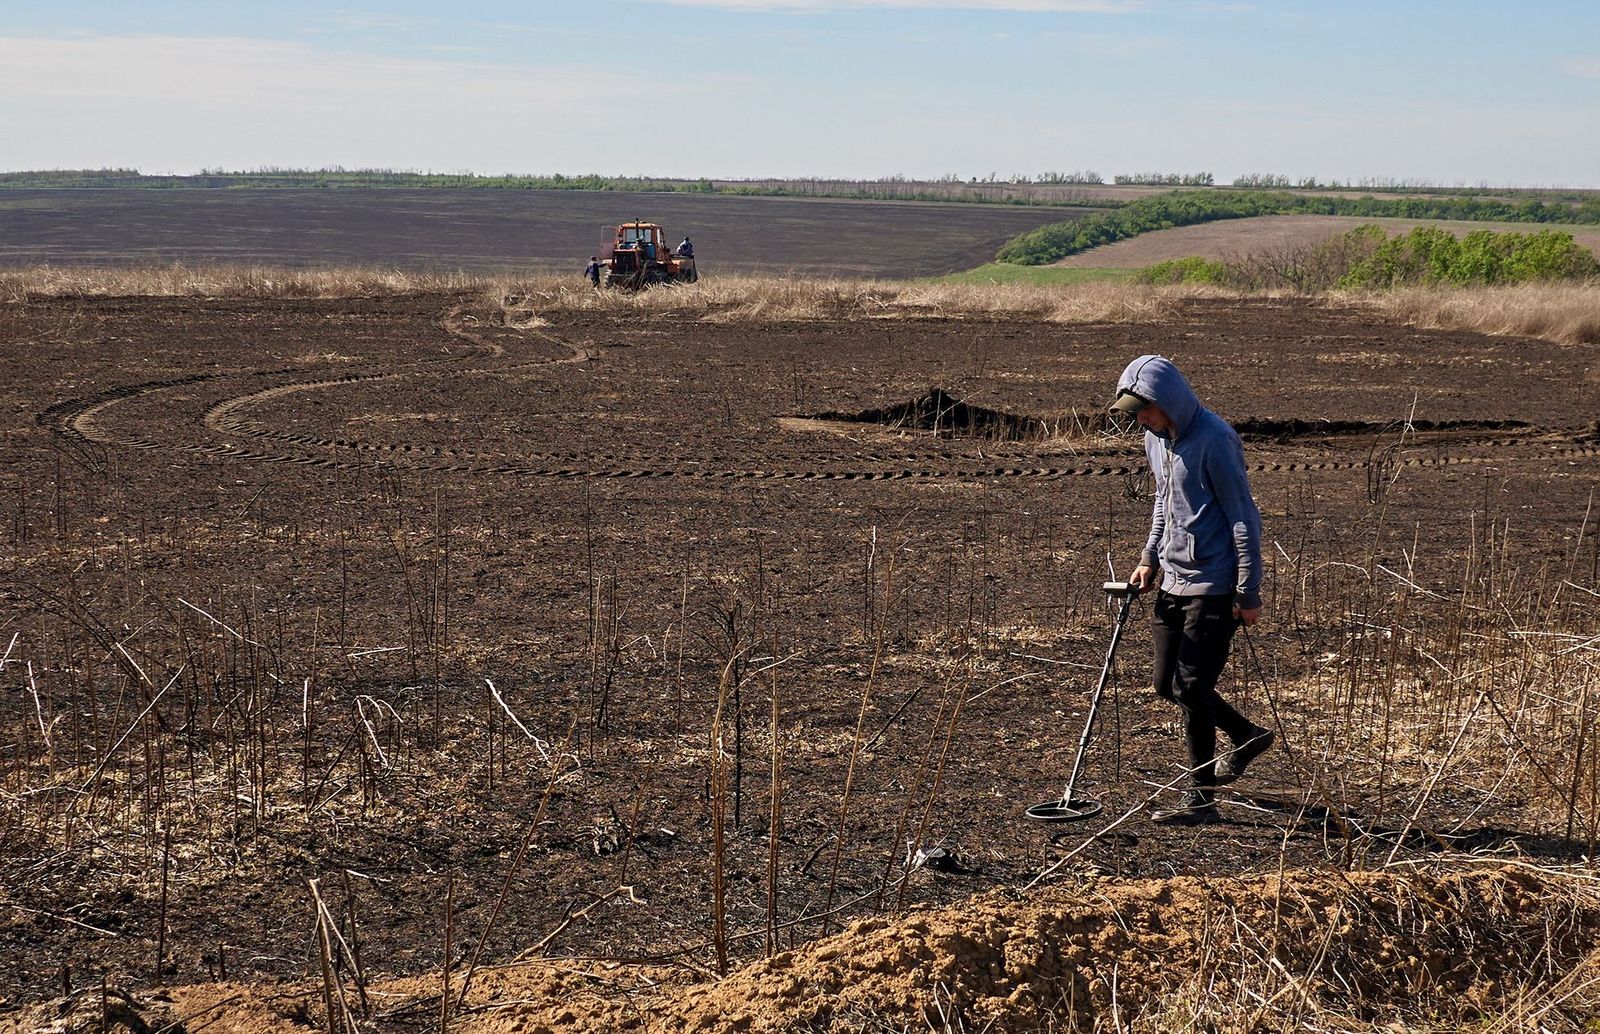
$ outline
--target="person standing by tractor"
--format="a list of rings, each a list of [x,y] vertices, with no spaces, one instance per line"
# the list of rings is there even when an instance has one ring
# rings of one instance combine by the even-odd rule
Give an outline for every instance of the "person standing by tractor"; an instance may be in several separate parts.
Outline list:
[[[1217,692],[1216,685],[1226,661],[1237,625],[1255,626],[1263,610],[1261,595],[1260,514],[1252,497],[1239,436],[1222,418],[1204,407],[1176,365],[1159,355],[1143,355],[1128,365],[1120,376],[1111,412],[1132,417],[1145,430],[1144,445],[1156,488],[1150,535],[1129,583],[1141,590],[1155,587],[1153,681],[1156,694],[1182,707],[1191,783],[1176,806],[1154,810],[1150,817],[1161,824],[1194,825],[1217,820],[1214,787],[1234,780],[1273,743],[1274,734],[1244,717]],[[1219,728],[1234,745],[1220,759],[1215,755]]]
[[[599,285],[601,267],[597,256],[592,256],[588,264],[585,269],[584,274],[590,281],[593,286],[597,288]]]
[[[686,236],[675,249],[675,255],[684,258],[694,258],[694,249],[690,239]]]

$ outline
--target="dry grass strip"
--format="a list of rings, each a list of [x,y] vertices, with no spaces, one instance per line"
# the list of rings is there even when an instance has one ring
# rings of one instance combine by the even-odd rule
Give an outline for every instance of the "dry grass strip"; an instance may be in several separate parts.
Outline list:
[[[482,286],[483,278],[457,273],[438,274],[406,272],[363,267],[291,268],[237,265],[197,266],[175,264],[108,267],[34,266],[0,269],[0,302],[19,303],[35,299],[100,296],[121,297],[274,298],[336,298],[468,290]]]
[[[1201,297],[1245,297],[1244,293],[1194,285],[1153,286],[1125,283],[1085,283],[1053,286],[846,279],[798,279],[733,275],[635,293],[595,290],[571,276],[490,277],[463,273],[423,273],[362,267],[290,269],[261,266],[161,266],[97,267],[37,266],[0,269],[0,303],[21,303],[37,299],[98,296],[228,298],[345,298],[420,293],[475,293],[517,321],[558,313],[670,313],[721,323],[879,319],[1009,318],[1061,323],[1141,323],[1168,318],[1185,299]],[[1600,283],[1462,288],[1412,288],[1383,293],[1333,295],[1334,300],[1367,308],[1388,318],[1422,328],[1534,337],[1566,344],[1600,343]]]
[[[1532,337],[1571,345],[1600,343],[1600,283],[1556,284],[1531,284],[1469,288],[1409,288],[1386,293],[1355,296],[1351,299],[1397,320],[1425,329],[1476,331],[1492,335]]]
[[[1153,321],[1166,317],[1183,298],[1216,292],[1188,287],[1155,288],[1125,284],[1087,284],[1050,287],[840,279],[789,279],[773,277],[730,276],[634,293],[593,289],[579,278],[548,275],[522,278],[410,272],[357,267],[287,269],[258,266],[175,266],[91,267],[39,266],[0,270],[0,302],[18,303],[53,298],[98,296],[228,298],[333,298],[445,292],[476,293],[517,321],[557,313],[670,313],[721,323],[863,319],[1013,318],[1064,323]]]

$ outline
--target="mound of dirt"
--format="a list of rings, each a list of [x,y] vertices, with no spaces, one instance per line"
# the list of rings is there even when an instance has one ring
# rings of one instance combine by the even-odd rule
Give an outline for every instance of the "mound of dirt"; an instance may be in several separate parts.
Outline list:
[[[1498,1008],[1508,995],[1524,991],[1551,960],[1568,969],[1589,951],[1600,928],[1600,910],[1578,909],[1525,873],[1509,871],[1442,877],[1319,873],[1237,880],[1102,881],[1052,889],[1034,898],[990,893],[949,909],[858,922],[837,937],[751,965],[720,982],[689,987],[651,1004],[652,1029],[745,1032],[852,1030],[868,1018],[890,1029],[957,1026],[998,1031],[1087,1028],[1116,1011],[1124,1023],[1172,1001],[1193,1000],[1198,989],[1223,1001],[1293,987],[1299,1000],[1350,1003],[1368,1015],[1469,1015]],[[517,1020],[488,1018],[469,1029],[480,1032],[643,1029],[635,1008],[611,1003],[566,1023],[550,1011],[520,1008]]]
[[[1515,1006],[1523,1009],[1563,978],[1578,987],[1577,968],[1599,965],[1600,900],[1521,868],[1442,875],[1316,872],[1234,879],[1094,880],[1056,885],[1028,897],[1005,891],[979,895],[953,907],[857,922],[839,935],[749,965],[720,981],[701,979],[688,969],[555,960],[479,970],[467,1005],[449,1024],[463,1034],[557,1034],[627,1030],[741,1032],[969,1029],[1004,1031],[1088,1029],[1115,1013],[1121,1022],[1252,1016],[1291,1026],[1304,1012],[1330,1012],[1365,1025],[1422,1020],[1446,1026]],[[321,986],[273,989],[206,985],[171,990],[173,1005],[160,1004],[161,1022],[183,1017],[193,1029],[258,1033],[323,1028]],[[387,1022],[427,1023],[438,1015],[438,974],[387,981],[368,990]],[[61,1028],[62,1003],[28,1011],[19,1030],[99,1031],[95,1023]],[[73,1016],[90,1021],[89,1008],[78,1003]],[[141,1029],[126,1017],[115,1030]]]
[[[1010,441],[1018,441],[1043,435],[1048,428],[1038,419],[973,405],[950,394],[940,387],[931,387],[921,395],[904,403],[851,413],[831,412],[818,414],[810,419],[825,421],[880,424],[896,429],[929,431],[943,437],[980,437]]]

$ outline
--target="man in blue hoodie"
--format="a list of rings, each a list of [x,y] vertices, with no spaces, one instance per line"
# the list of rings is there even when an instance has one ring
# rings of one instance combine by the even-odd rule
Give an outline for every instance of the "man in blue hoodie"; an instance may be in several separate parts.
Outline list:
[[[1236,780],[1250,763],[1273,744],[1273,733],[1249,721],[1219,695],[1215,687],[1228,656],[1236,624],[1255,625],[1261,616],[1260,516],[1249,487],[1240,438],[1222,418],[1204,408],[1181,372],[1165,357],[1145,354],[1128,365],[1120,377],[1112,412],[1133,417],[1145,430],[1145,452],[1154,476],[1156,492],[1150,535],[1130,582],[1142,590],[1156,585],[1153,679],[1156,694],[1183,707],[1191,783],[1177,806],[1152,811],[1152,819],[1163,824],[1193,825],[1217,820],[1214,786]],[[1234,746],[1220,758],[1215,755],[1219,727]]]

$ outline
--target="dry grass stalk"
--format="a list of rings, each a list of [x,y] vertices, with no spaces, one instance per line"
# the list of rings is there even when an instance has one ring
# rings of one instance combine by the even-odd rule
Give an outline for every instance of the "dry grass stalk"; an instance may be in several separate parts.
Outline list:
[[[159,987],[164,981],[164,972],[166,955],[167,911],[169,892],[171,849],[171,830],[168,826],[163,831],[162,865],[161,872],[155,974],[154,983]]]
[[[736,651],[726,660],[720,677],[717,704],[712,721],[709,746],[710,770],[708,780],[711,797],[712,841],[712,944],[715,952],[717,976],[725,976],[728,971],[728,938],[726,904],[726,856],[727,798],[730,780],[724,719],[734,681],[734,668],[738,655]]]
[[[777,920],[779,869],[779,842],[783,823],[782,800],[783,752],[780,731],[780,708],[778,688],[778,664],[771,666],[770,767],[770,787],[767,867],[766,954],[769,958],[777,951]],[[777,636],[774,632],[773,657],[779,656]]]
[[[349,941],[352,970],[361,1006],[363,1018],[370,1018],[371,1014],[370,1002],[367,993],[367,982],[360,952],[360,940],[357,922],[355,899],[350,881],[350,870],[344,869],[340,873],[346,904],[346,913],[350,935]]]
[[[312,896],[316,918],[317,945],[322,978],[322,993],[328,1034],[357,1031],[358,1027],[346,1000],[335,959],[335,942],[347,959],[352,954],[338,931],[336,923],[322,898],[318,879],[307,879],[307,885]]]
[[[728,915],[726,853],[728,849],[728,762],[723,746],[722,715],[728,705],[728,688],[732,683],[733,657],[722,668],[722,681],[717,689],[717,713],[710,724],[710,822],[712,826],[712,855],[710,859],[710,892],[712,896],[712,915],[710,919],[710,939],[717,955],[717,976],[728,976]]]
[[[630,901],[637,903],[640,899],[636,897],[632,886],[619,884],[583,907],[575,909],[569,905],[563,917],[553,929],[538,941],[518,954],[517,959],[519,963],[537,959],[552,943],[576,921],[589,915],[593,910],[625,893]]]
[[[863,733],[869,705],[877,679],[883,650],[885,627],[893,597],[895,557],[891,551],[885,574],[882,609],[872,615],[872,632],[873,652],[867,680],[863,688],[856,723],[851,741],[844,786],[841,793],[839,814],[835,830],[833,851],[827,887],[825,913],[832,910],[849,812],[850,799],[858,761],[862,751]],[[875,578],[875,573],[870,562],[867,571],[869,589]],[[822,930],[826,934],[828,925],[825,917]],[[874,528],[874,546],[877,532]]]
[[[503,910],[513,882],[521,867],[530,844],[542,825],[558,781],[567,772],[557,763],[551,767],[551,773],[534,815],[525,828],[492,910],[475,945],[462,981],[456,1004],[458,1009],[464,1005],[485,946]],[[557,756],[558,760],[571,747],[578,728],[578,721],[574,718]]]
[[[441,994],[439,1027],[441,1034],[446,1034],[449,1026],[450,1012],[450,982],[455,886],[455,876],[453,872],[447,875],[447,889],[444,920],[444,941],[441,968]]]
[[[944,730],[946,716],[952,702],[964,701],[967,695],[966,685],[951,674],[947,674],[934,717],[929,726],[925,745],[916,753],[911,766],[915,772],[915,779],[902,796],[902,804],[890,844],[881,880],[877,905],[878,911],[883,909],[894,869],[897,863],[902,867],[896,904],[897,909],[904,905],[906,882],[912,867],[915,846],[920,846],[921,822],[915,843],[901,844],[913,808],[926,782],[935,744],[940,732]]]

